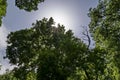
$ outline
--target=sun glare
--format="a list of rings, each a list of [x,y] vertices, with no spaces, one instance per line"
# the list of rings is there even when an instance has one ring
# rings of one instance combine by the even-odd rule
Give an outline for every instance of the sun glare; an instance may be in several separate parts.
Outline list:
[[[65,29],[70,29],[71,17],[69,12],[66,11],[68,10],[58,9],[49,9],[51,10],[44,11],[44,14],[43,12],[42,16],[48,18],[53,17],[53,18],[55,22],[56,27],[58,23],[59,24],[66,26],[65,27]],[[41,16],[42,15],[40,15],[40,16]]]
[[[61,24],[66,25],[64,26],[68,26],[68,25],[70,21],[69,16],[68,17],[67,13],[63,12],[54,11],[56,12],[52,12],[49,14],[52,18],[53,16],[53,18],[56,23],[56,25],[60,23]]]

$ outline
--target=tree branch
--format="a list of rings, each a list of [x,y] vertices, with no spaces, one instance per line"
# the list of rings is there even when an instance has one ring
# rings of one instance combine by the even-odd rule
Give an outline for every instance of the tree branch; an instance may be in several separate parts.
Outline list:
[[[91,44],[91,40],[89,35],[89,31],[87,27],[85,26],[83,26],[83,31],[82,33],[85,37],[86,38],[88,39],[83,39],[88,41],[88,48],[89,48]]]

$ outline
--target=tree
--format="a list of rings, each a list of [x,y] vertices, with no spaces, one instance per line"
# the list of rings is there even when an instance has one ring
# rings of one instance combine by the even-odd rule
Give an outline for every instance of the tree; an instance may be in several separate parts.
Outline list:
[[[44,2],[44,0],[15,0],[15,5],[20,9],[24,9],[26,11],[30,12],[34,10],[38,10],[38,4],[42,2]],[[0,27],[2,23],[2,19],[6,14],[7,4],[7,0],[0,0]]]
[[[102,49],[106,50],[107,54],[106,60],[107,59],[108,61],[107,66],[107,70],[104,71],[107,72],[109,78],[110,78],[114,80],[119,80],[120,78],[120,55],[119,57],[120,53],[120,40],[119,42],[120,38],[120,26],[119,28],[120,24],[120,0],[100,0],[98,5],[97,7],[92,9],[91,7],[90,12],[89,14],[88,14],[91,19],[91,21],[89,25],[91,34],[93,37],[95,41],[96,46]]]
[[[81,40],[75,37],[74,36],[71,30],[65,31],[64,26],[62,25],[58,25],[58,27],[55,27],[54,24],[54,20],[51,18],[48,20],[45,18],[41,20],[36,22],[36,24],[33,24],[33,27],[29,29],[22,30],[10,33],[7,38],[8,38],[7,42],[8,44],[6,52],[6,58],[7,58],[11,61],[9,62],[18,66],[14,69],[15,73],[15,76],[21,79],[22,80],[26,80],[26,77],[29,72],[35,72],[37,75],[37,80],[60,80],[65,80],[73,74],[76,73],[77,67],[80,68],[82,68],[85,59],[84,59],[86,55],[87,47]]]

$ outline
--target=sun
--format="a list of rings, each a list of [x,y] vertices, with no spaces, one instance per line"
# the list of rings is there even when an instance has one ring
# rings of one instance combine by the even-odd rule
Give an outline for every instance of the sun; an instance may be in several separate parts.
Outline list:
[[[53,18],[56,23],[57,26],[57,24],[61,24],[67,26],[68,26],[69,22],[70,24],[70,18],[68,14],[67,16],[67,13],[63,11],[54,11],[49,13],[50,17],[54,17]]]
[[[71,22],[71,17],[69,12],[68,11],[68,10],[63,9],[59,8],[56,8],[52,9],[48,9],[42,12],[44,13],[40,14],[40,18],[41,16],[44,17],[48,18],[52,17],[53,18],[55,22],[55,26],[57,26],[57,24],[60,24],[65,26],[65,29],[69,30],[67,29],[71,28],[69,26],[71,25],[69,24],[73,22]]]

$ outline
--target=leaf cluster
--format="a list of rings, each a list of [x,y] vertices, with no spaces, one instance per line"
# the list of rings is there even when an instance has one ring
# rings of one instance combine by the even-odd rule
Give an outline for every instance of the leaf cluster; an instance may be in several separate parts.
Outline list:
[[[7,5],[7,1],[5,0],[0,0],[0,27],[2,23],[2,19],[4,15],[5,17]]]

